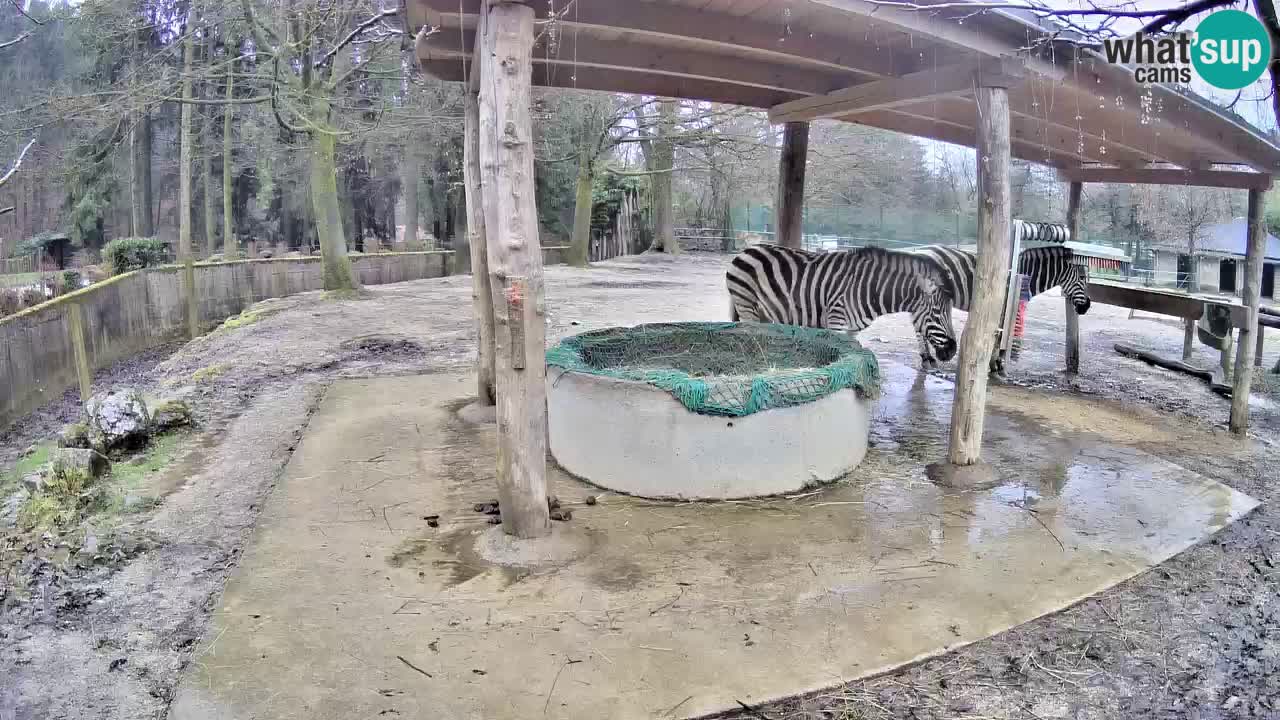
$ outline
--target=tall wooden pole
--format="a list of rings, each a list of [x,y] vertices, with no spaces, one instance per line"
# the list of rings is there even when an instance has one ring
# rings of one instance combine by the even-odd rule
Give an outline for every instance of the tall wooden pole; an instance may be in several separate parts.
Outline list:
[[[800,249],[802,245],[802,218],[809,132],[809,122],[789,122],[785,124],[779,167],[776,207],[777,243],[785,247]]]
[[[979,202],[977,224],[977,258],[971,307],[959,347],[959,356],[950,430],[949,463],[960,466],[973,465],[979,461],[983,429],[989,364],[994,344],[994,334],[999,322],[1006,293],[1006,272],[1009,266],[1010,214],[1010,119],[1007,84],[1001,76],[987,77],[980,74],[977,92],[977,196]]]
[[[1254,333],[1258,332],[1258,310],[1261,300],[1261,283],[1266,232],[1263,222],[1265,197],[1264,190],[1249,190],[1247,214],[1248,241],[1245,262],[1246,266],[1242,296],[1246,311],[1245,325],[1240,328],[1232,386],[1232,399],[1229,426],[1233,433],[1244,435],[1248,426],[1248,401],[1253,369]]]
[[[497,477],[503,529],[518,538],[535,538],[550,532],[545,473],[547,436],[545,370],[545,313],[542,262],[536,212],[530,102],[534,9],[521,3],[492,0],[485,5],[481,44],[478,139],[483,211],[491,294],[494,306],[498,441]]]
[[[1065,351],[1065,366],[1068,373],[1075,374],[1079,373],[1080,354],[1079,317],[1071,298],[1064,295],[1066,326]],[[1081,209],[1082,190],[1083,182],[1073,181],[1069,186],[1068,206],[1066,223],[1069,231],[1071,240],[1078,240],[1079,221]]]
[[[193,262],[192,231],[192,182],[191,169],[193,153],[192,115],[194,111],[191,74],[194,50],[193,39],[195,10],[193,5],[188,12],[185,30],[187,34],[183,44],[183,56],[184,78],[181,85],[182,104],[180,112],[179,225],[178,260],[183,263],[182,280],[189,339],[195,339],[198,335],[198,301]]]
[[[477,365],[477,400],[484,405],[494,405],[496,401],[494,351],[494,308],[490,285],[484,213],[484,190],[481,184],[479,140],[479,106],[477,93],[469,88],[466,94],[464,112],[464,185],[467,219],[467,238],[472,276],[472,295],[478,342]]]

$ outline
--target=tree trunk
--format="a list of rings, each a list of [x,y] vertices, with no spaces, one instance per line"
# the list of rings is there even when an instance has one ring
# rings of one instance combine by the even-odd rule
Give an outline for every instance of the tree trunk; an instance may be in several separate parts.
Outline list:
[[[960,466],[976,464],[979,460],[985,417],[985,404],[990,362],[996,330],[1006,298],[1004,278],[1009,267],[1010,186],[1009,181],[1010,149],[1009,106],[1007,88],[979,87],[977,91],[978,130],[977,135],[978,230],[977,257],[971,306],[960,344],[950,430],[949,463]]]
[[[155,234],[152,218],[153,199],[152,194],[152,165],[151,161],[152,145],[152,129],[149,111],[145,108],[139,113],[130,136],[130,146],[132,158],[131,169],[131,205],[132,235],[139,237],[151,237]]]
[[[218,244],[217,233],[218,229],[214,203],[215,185],[212,160],[213,152],[214,120],[211,114],[205,116],[202,146],[203,155],[202,166],[203,194],[203,219],[205,238],[205,258],[217,252]]]
[[[466,195],[467,230],[472,276],[472,296],[478,343],[477,374],[477,400],[483,405],[495,405],[494,309],[489,276],[486,233],[480,170],[478,101],[476,94],[467,90],[464,108],[464,191]]]
[[[337,188],[335,150],[336,136],[318,129],[309,133],[311,145],[310,174],[310,188],[322,258],[323,288],[327,291],[354,291],[361,287],[348,257],[346,239],[344,235]],[[329,113],[329,101],[319,97],[313,101],[313,121],[327,124]]]
[[[534,189],[534,163],[530,105],[534,11],[529,5],[510,3],[492,3],[482,23],[481,78],[479,146],[491,290],[495,312],[498,441],[497,480],[504,532],[519,538],[532,538],[550,533],[546,478],[547,425],[545,366],[545,307],[542,263]]]
[[[567,259],[569,266],[584,267],[588,266],[592,209],[592,190],[593,180],[590,161],[584,151],[580,159],[576,185],[574,222],[570,248]]]
[[[226,260],[235,260],[238,256],[238,245],[233,216],[233,177],[232,173],[233,159],[233,132],[234,105],[229,103],[223,107],[224,114],[222,146],[223,235],[223,255]],[[228,66],[225,97],[229,101],[233,98],[235,63],[231,62]],[[238,51],[239,43],[235,42],[231,46],[233,52]]]
[[[654,223],[654,246],[672,255],[679,255],[682,249],[675,237],[674,228],[674,216],[671,169],[674,163],[674,135],[677,104],[675,100],[663,100],[660,104],[660,112],[658,137],[652,141],[652,159],[648,169],[652,171],[667,170],[651,176],[651,188]]]
[[[1064,294],[1066,327],[1065,348],[1065,358],[1066,372],[1074,374],[1079,373],[1080,352],[1079,317],[1072,299]],[[1079,232],[1082,192],[1082,182],[1072,182],[1069,186],[1069,191],[1067,215],[1067,224],[1071,241],[1079,241]]]
[[[1247,225],[1248,238],[1246,253],[1242,299],[1246,313],[1245,325],[1239,329],[1239,341],[1233,378],[1232,402],[1229,423],[1230,431],[1238,435],[1245,435],[1249,419],[1249,398],[1253,369],[1254,334],[1263,332],[1258,322],[1263,266],[1267,233],[1264,222],[1265,214],[1265,193],[1258,190],[1250,190],[1248,196]]]
[[[800,249],[803,243],[802,229],[805,177],[809,132],[809,122],[787,122],[785,126],[779,167],[776,208],[777,226],[775,240],[784,247]]]
[[[418,185],[421,172],[421,162],[420,149],[417,144],[411,139],[404,149],[401,164],[401,187],[405,202],[404,235],[405,240],[416,240],[418,233],[419,214],[418,207]],[[394,226],[392,232],[395,237]]]
[[[193,62],[194,46],[191,30],[191,21],[194,16],[194,7],[189,12],[186,27],[187,34],[183,44],[183,78],[181,86],[180,132],[179,193],[178,211],[179,221],[179,241],[178,258],[184,265],[184,293],[186,300],[188,328],[189,335],[193,340],[198,334],[198,309],[193,266],[192,235],[192,158],[193,150],[192,117],[195,107],[191,102],[193,98],[191,74]]]

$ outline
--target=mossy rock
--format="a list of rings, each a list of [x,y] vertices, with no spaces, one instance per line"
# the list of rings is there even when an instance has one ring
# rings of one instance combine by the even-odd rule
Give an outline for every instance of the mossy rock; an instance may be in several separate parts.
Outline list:
[[[78,422],[66,425],[59,433],[57,441],[58,447],[63,448],[90,448],[91,444],[90,437],[90,429],[88,425],[84,423]]]
[[[192,420],[192,409],[187,402],[175,398],[161,401],[153,406],[151,412],[152,432],[165,432],[176,427],[189,425]]]

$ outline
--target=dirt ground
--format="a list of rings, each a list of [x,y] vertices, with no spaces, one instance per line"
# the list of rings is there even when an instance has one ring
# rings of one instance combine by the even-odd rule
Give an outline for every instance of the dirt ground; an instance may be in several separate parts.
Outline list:
[[[1063,304],[1058,296],[1032,302],[1023,353],[998,395],[1000,403],[1134,445],[1263,500],[1263,507],[1201,547],[1081,605],[940,658],[879,678],[767,707],[743,709],[739,718],[1280,718],[1280,525],[1273,514],[1280,419],[1274,395],[1255,404],[1249,441],[1239,441],[1224,431],[1229,404],[1198,381],[1120,357],[1111,348],[1119,340],[1177,358],[1183,334],[1177,322],[1097,304],[1082,320],[1082,374],[1072,379],[1062,374]],[[271,490],[327,383],[338,377],[360,377],[466,369],[475,347],[468,276],[373,287],[367,300],[325,301],[317,292],[263,302],[247,322],[97,373],[98,387],[126,382],[161,392],[192,388],[199,431],[157,484],[163,495],[154,509],[129,516],[118,533],[133,539],[112,563],[80,570],[22,556],[33,548],[0,546],[26,573],[0,587],[0,718],[163,718],[173,687],[256,520],[260,500]],[[548,340],[591,328],[658,321],[727,319],[721,256],[626,257],[585,270],[547,268]],[[71,395],[16,424],[0,440],[0,468],[76,414]],[[880,319],[860,337],[878,356],[916,364],[915,344],[905,315]],[[1044,391],[1090,398],[1100,404],[1095,415],[1084,403],[1046,404]],[[1198,346],[1194,362],[1213,368],[1217,353]],[[1267,366],[1280,354],[1279,333],[1267,342]]]

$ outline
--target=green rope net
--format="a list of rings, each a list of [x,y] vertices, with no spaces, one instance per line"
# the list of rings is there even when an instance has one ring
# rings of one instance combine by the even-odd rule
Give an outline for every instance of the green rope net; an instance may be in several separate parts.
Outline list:
[[[865,397],[875,397],[879,390],[879,368],[874,354],[843,333],[787,325],[725,322],[715,323],[690,322],[653,324],[600,330],[568,337],[547,352],[547,364],[563,370],[648,383],[669,392],[690,411],[705,415],[739,417],[765,410],[808,403],[848,387]]]

